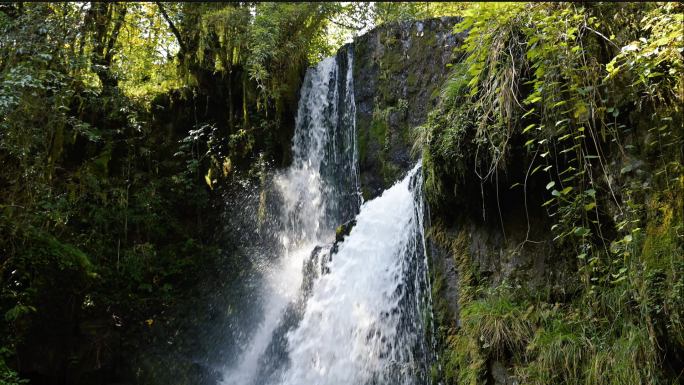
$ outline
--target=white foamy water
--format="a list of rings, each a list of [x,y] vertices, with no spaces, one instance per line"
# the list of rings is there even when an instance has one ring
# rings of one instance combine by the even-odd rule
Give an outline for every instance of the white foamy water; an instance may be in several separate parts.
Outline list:
[[[420,358],[412,355],[422,338],[419,313],[420,299],[415,297],[416,283],[424,278],[416,276],[417,272],[424,273],[424,254],[422,240],[422,207],[411,188],[411,182],[419,168],[417,165],[405,179],[385,192],[382,196],[364,204],[356,220],[356,224],[327,265],[330,272],[320,277],[314,284],[314,288],[299,326],[287,335],[290,365],[282,380],[282,384],[324,384],[328,385],[359,384],[413,384],[415,380],[414,368]]]
[[[243,385],[252,384],[259,368],[259,360],[270,343],[273,331],[280,324],[283,311],[295,298],[299,291],[302,280],[302,263],[311,253],[310,248],[306,247],[283,256],[282,260],[274,265],[261,267],[267,274],[264,284],[262,296],[266,300],[264,305],[265,311],[264,318],[250,344],[241,355],[241,360],[237,367],[228,372],[223,383],[227,385]]]

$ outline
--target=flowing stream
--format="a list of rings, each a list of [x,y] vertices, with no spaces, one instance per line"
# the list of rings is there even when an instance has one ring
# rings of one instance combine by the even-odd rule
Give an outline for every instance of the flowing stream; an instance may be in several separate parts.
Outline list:
[[[262,267],[263,282],[259,286],[263,314],[237,361],[225,370],[223,385],[378,384],[427,384],[435,341],[424,333],[431,319],[431,303],[423,229],[423,202],[421,191],[420,165],[416,165],[403,179],[374,200],[363,203],[360,194],[355,126],[355,106],[353,84],[353,45],[307,71],[300,98],[293,147],[293,162],[289,169],[275,177],[274,182],[279,197],[277,237],[280,243],[275,261]],[[335,230],[344,223],[353,228],[343,241],[335,243]]]

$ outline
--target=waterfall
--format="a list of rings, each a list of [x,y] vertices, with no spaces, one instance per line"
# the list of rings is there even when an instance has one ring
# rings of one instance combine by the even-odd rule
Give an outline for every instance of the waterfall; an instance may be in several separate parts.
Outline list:
[[[287,335],[291,364],[283,377],[282,384],[412,384],[424,381],[428,346],[423,342],[423,312],[429,310],[422,295],[427,272],[423,239],[421,183],[418,164],[404,179],[375,199],[364,204],[356,218],[356,224],[325,266],[325,271],[315,283],[299,326]]]
[[[293,164],[278,182],[284,201],[285,220],[288,242],[301,242],[312,244],[330,237],[339,224],[352,219],[357,212],[360,202],[356,154],[355,116],[356,112],[353,94],[353,48],[349,46],[346,55],[336,55],[326,59],[307,71],[301,93],[293,143]]]
[[[279,218],[276,236],[280,242],[275,261],[259,267],[263,279],[258,297],[263,315],[237,361],[226,368],[222,385],[303,384],[427,384],[431,344],[425,342],[424,325],[430,311],[427,263],[424,242],[422,184],[418,165],[400,182],[372,201],[364,203],[360,195],[355,125],[356,113],[353,86],[353,47],[351,45],[307,71],[302,88],[293,143],[293,163],[287,170],[275,176],[273,182],[280,204],[275,215]],[[337,227],[352,220],[355,225],[343,241],[332,245]]]

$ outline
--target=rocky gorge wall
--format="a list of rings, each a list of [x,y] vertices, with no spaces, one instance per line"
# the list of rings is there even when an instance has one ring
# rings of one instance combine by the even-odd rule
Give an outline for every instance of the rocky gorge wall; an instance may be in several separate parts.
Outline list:
[[[466,33],[453,34],[454,27],[460,19],[456,17],[445,17],[438,19],[393,23],[375,29],[355,41],[355,61],[354,72],[360,171],[364,200],[375,198],[395,182],[420,156],[420,151],[412,150],[415,142],[414,129],[427,122],[428,113],[438,105],[443,85],[447,78],[449,66],[462,60],[462,54],[453,51],[468,37]],[[438,215],[455,216],[462,215],[461,226],[447,230],[456,236],[464,231],[468,239],[468,252],[484,276],[492,277],[492,285],[499,285],[506,276],[530,283],[536,287],[550,287],[562,291],[572,279],[572,268],[564,258],[558,258],[559,253],[546,235],[545,227],[549,222],[546,212],[537,204],[541,197],[529,202],[528,209],[531,225],[528,235],[528,223],[524,205],[518,204],[523,194],[506,191],[501,201],[501,219],[496,204],[496,191],[490,186],[481,191],[479,181],[471,180],[472,184],[455,193],[460,198],[449,213],[435,213]],[[450,318],[457,315],[457,273],[452,251],[443,249],[432,242],[431,248],[437,273],[445,276],[444,294],[436,299],[450,310]],[[519,177],[522,170],[514,165],[507,174],[500,177],[502,186]],[[526,239],[539,241],[518,247]],[[519,249],[513,256],[509,251]]]
[[[357,132],[362,191],[365,200],[372,199],[394,183],[421,154],[410,152],[413,144],[412,133],[414,128],[427,122],[427,113],[435,107],[440,95],[441,87],[448,73],[448,64],[454,61],[454,47],[463,39],[464,35],[453,35],[453,29],[459,18],[444,17],[437,19],[391,23],[375,29],[360,37],[354,42],[355,52],[354,75],[355,97],[357,105]]]
[[[551,230],[558,219],[546,205],[552,197],[547,174],[531,172],[535,154],[527,150],[523,135],[512,136],[507,157],[488,178],[478,175],[478,158],[464,153],[458,170],[443,170],[440,182],[445,190],[445,199],[438,205],[430,207],[428,250],[432,270],[433,292],[440,356],[458,354],[450,351],[448,339],[462,329],[460,307],[477,299],[485,302],[524,292],[526,297],[537,298],[540,313],[546,305],[554,311],[579,299],[582,304],[592,292],[583,292],[580,269],[585,265],[572,245],[573,240],[559,240]],[[465,31],[454,35],[453,29],[459,18],[445,18],[393,23],[379,27],[356,40],[354,72],[360,173],[363,198],[367,200],[378,196],[398,179],[422,155],[413,145],[417,139],[416,128],[427,123],[429,113],[440,106],[443,86],[448,77],[450,67],[464,61],[465,57],[453,51],[468,37]],[[681,194],[664,198],[653,179],[660,166],[652,146],[658,142],[647,116],[663,114],[624,100],[619,90],[609,96],[622,111],[616,127],[631,127],[618,140],[598,142],[596,150],[603,160],[591,188],[606,192],[596,199],[596,205],[600,207],[590,226],[599,235],[592,241],[607,248],[618,239],[617,224],[632,220],[636,201],[642,204],[641,223],[647,234],[643,244],[643,258],[658,263],[675,247],[665,227],[681,213]],[[513,383],[515,358],[509,352],[471,356],[472,351],[485,351],[489,344],[479,341],[480,346],[466,353],[465,363],[485,368],[481,380],[497,384]],[[446,359],[439,370],[435,365],[432,379],[452,381],[458,374]],[[507,325],[506,317],[516,312],[492,308],[484,312],[483,319],[500,317],[501,325]],[[560,153],[549,157],[560,171],[571,166],[572,158]],[[668,182],[669,191],[680,191],[683,180],[680,174]],[[675,368],[682,363],[675,350],[668,359]],[[531,314],[538,309],[527,308],[527,314]],[[596,57],[600,62],[611,58]]]

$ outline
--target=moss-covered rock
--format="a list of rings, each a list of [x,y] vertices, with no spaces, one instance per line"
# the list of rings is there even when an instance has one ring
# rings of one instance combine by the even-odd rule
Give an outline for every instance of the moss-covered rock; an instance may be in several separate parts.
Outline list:
[[[356,224],[356,220],[354,219],[338,227],[336,231],[335,243],[338,243],[343,241],[345,237],[349,235],[351,231]]]
[[[439,94],[439,85],[443,83],[448,72],[446,65],[452,61],[453,50],[461,39],[453,34],[454,26],[460,19],[453,17],[390,23],[377,28],[355,40],[356,53],[354,67],[355,97],[357,105],[357,130],[362,190],[365,200],[375,198],[400,178],[418,156],[411,153],[412,141],[412,129],[425,123],[427,119],[427,113],[436,105],[435,93]]]
[[[343,242],[346,236],[348,236],[353,228],[356,224],[356,220],[353,219],[342,225],[337,228],[335,237],[335,241],[332,246],[331,255],[337,253],[339,247],[339,243]]]

